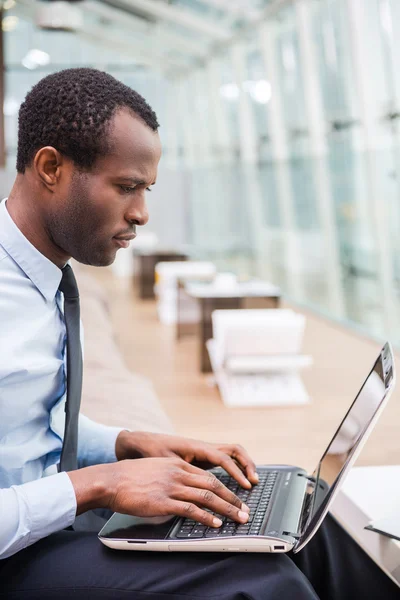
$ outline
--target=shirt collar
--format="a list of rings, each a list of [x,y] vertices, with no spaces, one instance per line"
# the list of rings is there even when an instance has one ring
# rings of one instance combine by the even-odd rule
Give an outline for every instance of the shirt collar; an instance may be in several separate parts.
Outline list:
[[[52,262],[47,258],[34,246],[28,240],[19,229],[11,217],[6,207],[6,199],[0,203],[0,243],[11,257],[24,272],[45,298],[49,301],[53,300],[56,294],[62,278],[62,271]]]

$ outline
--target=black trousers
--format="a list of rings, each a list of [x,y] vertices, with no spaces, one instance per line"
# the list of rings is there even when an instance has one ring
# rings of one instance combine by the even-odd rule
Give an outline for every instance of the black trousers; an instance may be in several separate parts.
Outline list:
[[[28,600],[104,600],[129,598],[135,600],[179,599],[254,600],[386,600],[400,599],[400,590],[371,560],[329,515],[312,541],[298,555],[179,553],[166,553],[114,551],[103,546],[98,540],[96,534],[64,530],[45,539],[7,559],[0,561],[0,598]]]

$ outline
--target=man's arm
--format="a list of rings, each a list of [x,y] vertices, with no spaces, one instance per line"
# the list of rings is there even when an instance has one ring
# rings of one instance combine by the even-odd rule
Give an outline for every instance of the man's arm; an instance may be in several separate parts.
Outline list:
[[[91,466],[66,473],[61,473],[18,486],[0,490],[0,558],[6,558],[41,539],[72,524],[76,515],[95,508],[107,508],[113,511],[140,516],[160,516],[169,515],[188,516],[208,526],[220,527],[223,523],[214,513],[220,514],[242,523],[247,522],[249,509],[213,475],[177,457],[124,460],[114,463]]]
[[[80,413],[79,420],[78,451],[78,468],[99,464],[115,462],[117,459],[115,452],[116,440],[123,428],[107,426],[102,424],[97,423]]]
[[[77,514],[96,508],[106,508],[115,512],[145,517],[175,515],[191,518],[209,526],[220,527],[223,521],[213,513],[220,514],[242,523],[247,522],[249,509],[234,493],[230,491],[211,473],[203,470],[177,457],[163,457],[161,458],[140,458],[132,460],[128,459],[119,462],[92,466],[68,472],[75,491],[77,502]]]
[[[42,538],[71,525],[75,520],[77,505],[75,492],[67,473],[60,473],[24,484],[0,490],[0,560],[12,555]]]

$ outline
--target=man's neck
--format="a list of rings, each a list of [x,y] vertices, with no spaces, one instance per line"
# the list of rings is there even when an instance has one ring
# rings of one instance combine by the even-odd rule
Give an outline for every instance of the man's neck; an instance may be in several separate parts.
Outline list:
[[[20,179],[24,176],[18,175],[7,201],[6,207],[9,214],[18,228],[33,246],[43,255],[60,268],[62,268],[69,259],[53,242],[46,228],[41,214],[40,203],[32,194],[27,192],[25,182]]]

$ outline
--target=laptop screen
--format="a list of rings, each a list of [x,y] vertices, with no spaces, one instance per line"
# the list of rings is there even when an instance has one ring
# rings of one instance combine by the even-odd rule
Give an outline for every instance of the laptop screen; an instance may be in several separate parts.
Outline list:
[[[386,344],[383,348],[366,380],[324,453],[310,480],[303,515],[302,535],[298,545],[304,546],[317,529],[333,498],[334,491],[342,477],[354,461],[358,453],[360,443],[365,441],[372,427],[374,418],[385,399],[394,381],[394,370],[393,357],[390,346]]]

